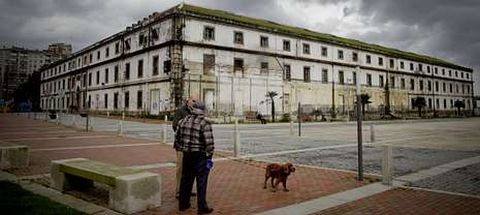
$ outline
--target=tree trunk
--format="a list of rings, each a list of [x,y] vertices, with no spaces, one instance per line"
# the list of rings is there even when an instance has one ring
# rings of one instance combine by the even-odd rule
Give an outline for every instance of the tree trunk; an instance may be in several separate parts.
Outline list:
[[[274,97],[271,98],[272,102],[272,111],[271,109],[272,113],[271,112],[272,115],[272,122],[275,122],[275,104],[273,98]]]

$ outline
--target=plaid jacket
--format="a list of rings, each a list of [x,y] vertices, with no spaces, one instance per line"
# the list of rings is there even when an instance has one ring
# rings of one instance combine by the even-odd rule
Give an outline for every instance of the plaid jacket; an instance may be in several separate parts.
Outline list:
[[[177,151],[190,152],[198,151],[206,153],[207,157],[211,158],[213,154],[214,150],[214,141],[212,127],[210,122],[206,120],[205,115],[199,115],[191,114],[179,121],[174,143],[174,147]]]

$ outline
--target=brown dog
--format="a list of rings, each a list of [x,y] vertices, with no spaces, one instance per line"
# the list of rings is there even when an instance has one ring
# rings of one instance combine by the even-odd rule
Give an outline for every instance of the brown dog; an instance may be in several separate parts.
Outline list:
[[[267,182],[270,177],[271,179],[272,192],[275,192],[277,186],[281,181],[285,192],[289,191],[286,186],[288,175],[289,177],[290,173],[295,172],[295,169],[292,163],[287,163],[283,165],[277,164],[269,164],[266,168],[265,178],[264,185],[264,189],[268,188],[267,187]],[[275,184],[274,183],[274,179],[276,179]]]

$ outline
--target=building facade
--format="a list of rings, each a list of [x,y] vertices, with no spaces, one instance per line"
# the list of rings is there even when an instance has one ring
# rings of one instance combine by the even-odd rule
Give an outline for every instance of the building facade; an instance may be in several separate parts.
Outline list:
[[[271,91],[278,94],[274,99],[277,115],[296,112],[299,101],[307,112],[317,109],[325,113],[347,114],[354,111],[355,82],[360,82],[362,93],[370,95],[372,103],[367,107],[372,111],[398,113],[412,110],[414,98],[423,97],[427,102],[427,109],[439,112],[455,110],[454,102],[458,100],[465,102],[466,109],[471,109],[473,104],[473,70],[468,68],[431,57],[365,43],[253,18],[236,15],[231,13],[184,4],[180,4],[164,12],[152,14],[123,31],[87,47],[67,58],[51,64],[42,70],[41,103],[43,109],[71,110],[110,111],[157,115],[162,112],[172,110],[179,106],[186,97],[194,95],[206,102],[211,116],[230,115],[243,116],[250,112],[269,114],[272,102],[266,95]]]
[[[55,58],[58,59],[60,59],[68,56],[72,54],[72,46],[71,44],[61,43],[55,43],[49,45],[47,50],[46,51]]]
[[[27,81],[28,79],[34,72],[39,71],[42,66],[61,59],[71,54],[71,45],[61,43],[59,44],[54,44],[49,46],[48,50],[32,50],[18,47],[0,48],[0,99],[7,101],[11,99],[13,93],[17,88],[21,84]]]
[[[38,70],[44,65],[50,63],[50,56],[46,53],[42,51],[34,50],[23,49],[23,48],[12,47],[10,48],[4,48],[0,49],[0,99],[7,101],[11,99],[16,88],[22,83],[28,80],[28,78],[33,72]]]

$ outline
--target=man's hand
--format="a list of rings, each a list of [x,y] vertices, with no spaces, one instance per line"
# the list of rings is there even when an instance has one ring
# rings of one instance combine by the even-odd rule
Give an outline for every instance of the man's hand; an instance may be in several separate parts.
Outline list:
[[[213,163],[212,159],[207,159],[206,162],[206,168],[210,170],[211,169],[213,168]]]

